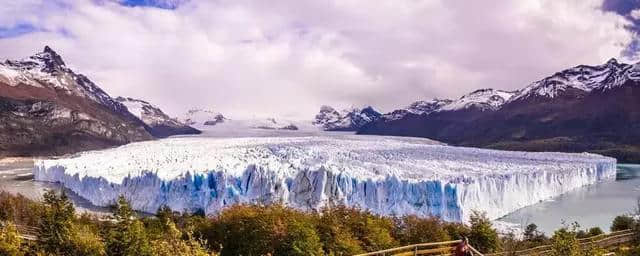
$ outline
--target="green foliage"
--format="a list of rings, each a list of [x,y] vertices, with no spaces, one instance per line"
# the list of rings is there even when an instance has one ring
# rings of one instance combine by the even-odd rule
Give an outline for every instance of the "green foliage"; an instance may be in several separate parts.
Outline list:
[[[581,255],[579,243],[576,234],[577,225],[575,225],[570,229],[565,227],[555,231],[551,239],[552,255],[555,256],[577,256]]]
[[[7,192],[0,191],[0,220],[6,221],[10,221],[16,224],[31,226],[37,226],[44,211],[44,205],[33,201],[32,201],[21,195],[13,195]]]
[[[72,223],[74,219],[75,210],[71,202],[64,191],[59,195],[52,190],[46,192],[44,195],[44,204],[46,207],[43,215],[40,221],[39,228],[39,246],[47,253],[58,255],[69,255],[72,251],[71,235]]]
[[[183,233],[178,229],[173,221],[165,218],[165,232],[163,238],[152,241],[151,244],[153,255],[160,256],[204,256],[215,255],[207,251],[204,245],[204,243],[196,239],[189,233],[186,234],[186,240],[181,239]]]
[[[456,240],[460,240],[466,237],[468,237],[471,232],[471,231],[470,227],[461,223],[444,223],[444,228],[448,234],[450,238]]]
[[[612,223],[611,230],[612,232],[630,229],[633,229],[635,226],[635,220],[630,216],[626,215],[623,215],[615,217]]]
[[[429,218],[420,218],[416,216],[407,216],[395,219],[394,235],[401,244],[411,244],[435,242],[446,241],[451,240],[451,239],[448,233],[445,229],[445,225],[443,221],[438,218],[433,217]]]
[[[591,237],[600,235],[604,234],[603,230],[601,228],[597,227],[592,227],[594,228],[590,228],[587,232],[588,237]]]
[[[582,250],[582,254],[580,255],[587,256],[602,256],[606,254],[608,252],[605,250],[604,249],[592,244],[591,244]]]
[[[72,225],[70,244],[71,243],[70,255],[79,256],[102,256],[106,255],[105,246],[100,237],[89,225],[77,224]]]
[[[143,224],[140,220],[133,219],[134,213],[129,204],[123,196],[120,196],[117,202],[113,217],[117,224],[108,231],[106,242],[106,250],[108,255],[129,256],[143,256],[152,255],[150,242],[146,234],[145,228]]]
[[[19,236],[18,231],[16,227],[13,223],[8,223],[5,225],[0,227],[0,255],[9,256],[20,256],[24,255],[21,249],[22,240]]]
[[[317,225],[317,231],[323,246],[323,250],[330,255],[352,255],[365,252],[361,247],[361,242],[356,238],[351,229],[356,213],[344,207],[331,209],[327,208],[323,209],[322,214],[318,216]]]
[[[369,212],[343,206],[337,206],[324,208],[319,215],[316,226],[326,254],[337,255],[350,255],[368,251],[375,251],[390,248],[398,244],[392,234],[394,227],[394,221],[390,218],[375,215]]]
[[[308,214],[278,205],[270,206],[256,206],[238,205],[229,208],[211,220],[210,224],[198,231],[216,248],[222,247],[221,255],[322,255],[322,247],[314,226],[312,216]]]
[[[491,221],[487,218],[486,213],[481,213],[477,211],[473,211],[470,217],[471,231],[468,237],[471,245],[472,246],[481,252],[485,253],[489,253],[496,252],[500,249],[500,240],[498,236],[497,231],[493,229]]]

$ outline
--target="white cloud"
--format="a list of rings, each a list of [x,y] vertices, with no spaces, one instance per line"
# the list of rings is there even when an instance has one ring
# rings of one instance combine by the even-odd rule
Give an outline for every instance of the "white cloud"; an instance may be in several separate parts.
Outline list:
[[[478,88],[515,89],[564,68],[579,64],[597,64],[618,56],[634,35],[623,27],[628,22],[621,16],[600,11],[601,1],[585,0],[467,1],[463,0],[391,1],[339,0],[308,1],[292,0],[266,1],[188,1],[175,10],[124,7],[112,1],[81,0],[48,4],[47,8],[37,8],[47,3],[29,0],[34,3],[17,4],[0,12],[0,27],[28,16],[28,21],[48,31],[0,40],[0,56],[15,58],[29,55],[48,44],[60,52],[70,66],[87,75],[112,94],[143,98],[164,107],[173,114],[179,114],[191,106],[211,106],[231,115],[291,115],[310,119],[322,103],[340,106],[370,104],[386,110],[405,105],[414,100],[436,97],[456,97]]]
[[[640,20],[640,9],[635,9],[630,12],[630,16],[634,19],[636,20]]]

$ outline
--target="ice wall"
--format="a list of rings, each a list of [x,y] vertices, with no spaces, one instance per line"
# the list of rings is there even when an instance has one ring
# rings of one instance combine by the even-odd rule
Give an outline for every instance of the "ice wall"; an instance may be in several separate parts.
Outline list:
[[[367,209],[380,214],[410,214],[438,216],[450,221],[466,221],[472,209],[484,211],[492,218],[497,218],[515,210],[561,194],[573,189],[615,177],[616,159],[590,154],[540,153],[511,152],[444,146],[428,140],[372,136],[330,136],[324,137],[270,138],[177,138],[137,143],[102,151],[85,152],[70,158],[35,161],[34,172],[36,180],[58,182],[96,205],[104,206],[112,204],[121,193],[130,200],[134,209],[154,213],[162,204],[177,210],[195,211],[201,209],[208,213],[214,213],[227,206],[238,203],[281,203],[301,209],[318,209],[326,205],[341,204]]]

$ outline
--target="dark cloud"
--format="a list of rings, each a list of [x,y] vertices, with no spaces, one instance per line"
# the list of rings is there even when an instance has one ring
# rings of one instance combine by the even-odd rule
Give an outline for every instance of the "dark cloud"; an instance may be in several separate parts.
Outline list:
[[[638,35],[640,32],[640,16],[636,16],[631,13],[635,10],[640,11],[640,0],[605,0],[602,5],[602,8],[604,11],[613,12],[625,17],[631,22],[626,28],[636,33],[632,42],[628,44],[626,48],[622,51],[622,55],[630,58],[635,60],[639,59],[640,55],[640,39]]]

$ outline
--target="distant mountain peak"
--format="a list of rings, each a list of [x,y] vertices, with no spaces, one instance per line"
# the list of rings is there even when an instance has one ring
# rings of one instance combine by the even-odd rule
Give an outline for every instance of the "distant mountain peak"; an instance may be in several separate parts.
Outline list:
[[[141,120],[150,127],[151,134],[156,137],[164,137],[182,134],[197,134],[201,132],[175,119],[170,117],[166,114],[158,107],[146,101],[127,97],[117,97],[115,100],[123,104],[128,110],[130,112]]]
[[[61,56],[48,46],[45,46],[43,51],[36,54],[30,57],[30,59],[38,61],[44,63],[44,67],[42,71],[45,72],[52,72],[60,69],[66,67],[66,65]]]
[[[181,121],[186,124],[193,126],[195,125],[200,126],[204,125],[209,126],[215,125],[223,122],[228,119],[221,113],[210,109],[196,108],[190,108],[187,112]]]
[[[320,107],[320,111],[315,117],[313,124],[320,127],[325,130],[338,131],[354,131],[368,123],[378,119],[383,115],[370,106],[366,106],[362,108],[352,107],[346,109],[340,112],[330,106],[324,105]]]

